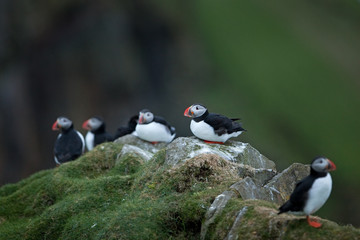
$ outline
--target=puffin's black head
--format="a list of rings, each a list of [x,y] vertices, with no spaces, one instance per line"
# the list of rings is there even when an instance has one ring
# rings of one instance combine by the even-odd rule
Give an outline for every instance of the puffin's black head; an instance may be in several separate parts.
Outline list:
[[[65,117],[58,117],[56,121],[54,123],[52,127],[52,130],[57,131],[57,130],[61,131],[65,131],[73,127],[73,125],[72,121]]]
[[[207,112],[207,108],[201,104],[193,104],[185,110],[184,115],[185,116],[194,118],[199,117],[206,113]]]
[[[140,111],[139,116],[138,124],[145,124],[149,123],[153,121],[154,117],[153,113],[151,112],[147,109],[144,109]]]
[[[89,131],[95,131],[99,129],[100,127],[104,127],[105,124],[103,119],[101,117],[95,116],[97,117],[93,117],[87,120],[83,123],[82,128]]]
[[[311,165],[311,169],[314,171],[321,173],[327,172],[331,171],[336,170],[336,167],[334,163],[325,157],[321,156],[320,157],[316,157],[312,162]]]

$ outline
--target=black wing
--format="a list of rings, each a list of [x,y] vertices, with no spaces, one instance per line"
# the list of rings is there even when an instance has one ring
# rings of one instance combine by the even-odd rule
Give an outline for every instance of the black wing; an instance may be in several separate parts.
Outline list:
[[[207,124],[211,125],[214,129],[216,134],[221,135],[225,133],[231,133],[240,131],[244,131],[244,129],[242,128],[240,123],[234,121],[239,119],[230,119],[225,116],[218,114],[210,113],[204,120]]]
[[[100,134],[95,134],[94,145],[95,146],[102,143],[106,142],[110,142],[113,141],[113,138],[109,133],[105,132]]]
[[[80,137],[76,131],[72,130],[65,134],[65,133],[55,141],[54,153],[59,162],[62,163],[69,161],[74,160],[80,156],[81,156],[83,149],[83,143]]]
[[[167,126],[167,127],[171,134],[174,134],[175,132],[175,128],[170,125],[164,118],[157,116],[155,116],[153,121],[163,124],[163,125]]]
[[[312,185],[315,179],[311,176],[307,176],[307,177],[303,179],[297,183],[293,192],[290,197],[289,201],[288,201],[278,209],[280,210],[279,214],[283,212],[292,211],[302,211],[308,198],[308,192]]]
[[[114,139],[116,139],[120,137],[124,136],[128,134],[130,134],[135,131],[136,126],[138,121],[138,115],[134,115],[129,119],[128,124],[127,126],[123,126],[118,128],[114,136]]]
[[[115,135],[114,139],[116,139],[120,137],[124,136],[128,134],[131,134],[134,130],[128,127],[119,127],[116,132]]]

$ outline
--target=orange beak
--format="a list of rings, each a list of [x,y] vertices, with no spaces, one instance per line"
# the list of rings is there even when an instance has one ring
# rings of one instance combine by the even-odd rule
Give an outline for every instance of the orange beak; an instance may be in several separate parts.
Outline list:
[[[90,120],[86,120],[82,125],[82,128],[86,130],[91,130],[91,129],[88,123],[89,121]]]
[[[142,113],[141,112],[139,118],[138,123],[141,124],[144,122],[144,117]]]
[[[327,166],[328,171],[332,171],[336,170],[336,166],[335,165],[331,160],[327,159],[328,163],[328,168]]]
[[[59,126],[57,121],[56,120],[52,126],[52,130],[55,131],[60,130],[60,126]]]
[[[193,116],[193,112],[191,111],[190,110],[190,109],[192,106],[188,107],[184,112],[184,116],[188,117],[192,117]]]

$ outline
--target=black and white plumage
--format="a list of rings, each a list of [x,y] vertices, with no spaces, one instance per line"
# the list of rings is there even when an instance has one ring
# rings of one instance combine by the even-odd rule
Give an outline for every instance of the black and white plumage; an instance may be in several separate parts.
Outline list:
[[[118,128],[115,134],[114,140],[118,138],[129,134],[136,135],[136,133],[135,129],[138,122],[138,115],[134,115],[136,116],[132,116],[128,122],[127,126],[123,126]]]
[[[175,132],[175,128],[170,125],[164,118],[158,116],[154,116],[154,114],[145,108],[144,110],[140,111],[139,116],[138,124],[136,126],[136,133],[138,137],[142,139],[153,143],[162,142],[170,142],[174,139],[176,134]]]
[[[309,216],[321,208],[327,200],[330,195],[332,188],[332,180],[329,171],[332,171],[336,169],[336,167],[334,163],[325,157],[317,157],[312,161],[311,166],[310,175],[306,177],[297,183],[295,188],[288,201],[283,204],[279,209],[279,214],[290,211],[289,212],[306,215],[307,216],[307,220],[310,226],[317,228],[321,226],[321,223],[315,221],[311,221]]]
[[[55,142],[54,149],[54,157],[55,163],[59,165],[66,162],[74,160],[80,156],[84,153],[85,145],[84,139],[81,133],[74,129],[72,121],[65,117],[59,117],[54,123],[51,130],[57,131],[61,131],[57,138]]]
[[[92,117],[84,122],[82,126],[84,129],[88,130],[85,139],[87,149],[90,151],[96,146],[101,143],[106,142],[113,141],[113,137],[108,133],[106,132],[106,128],[104,120],[100,117]]]
[[[246,129],[243,129],[240,123],[236,122],[237,119],[229,119],[228,117],[218,114],[213,113],[209,113],[206,107],[200,104],[193,104],[185,110],[184,115],[192,118],[190,125],[190,129],[195,136],[209,143],[219,143],[221,144],[225,142],[230,138],[239,136]]]

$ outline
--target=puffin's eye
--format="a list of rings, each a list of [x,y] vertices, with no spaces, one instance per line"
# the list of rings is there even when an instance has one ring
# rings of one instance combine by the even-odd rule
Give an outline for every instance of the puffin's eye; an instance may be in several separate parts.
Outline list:
[[[323,162],[323,160],[320,160],[321,165]]]
[[[197,108],[196,106],[196,110],[199,110],[198,106]]]

